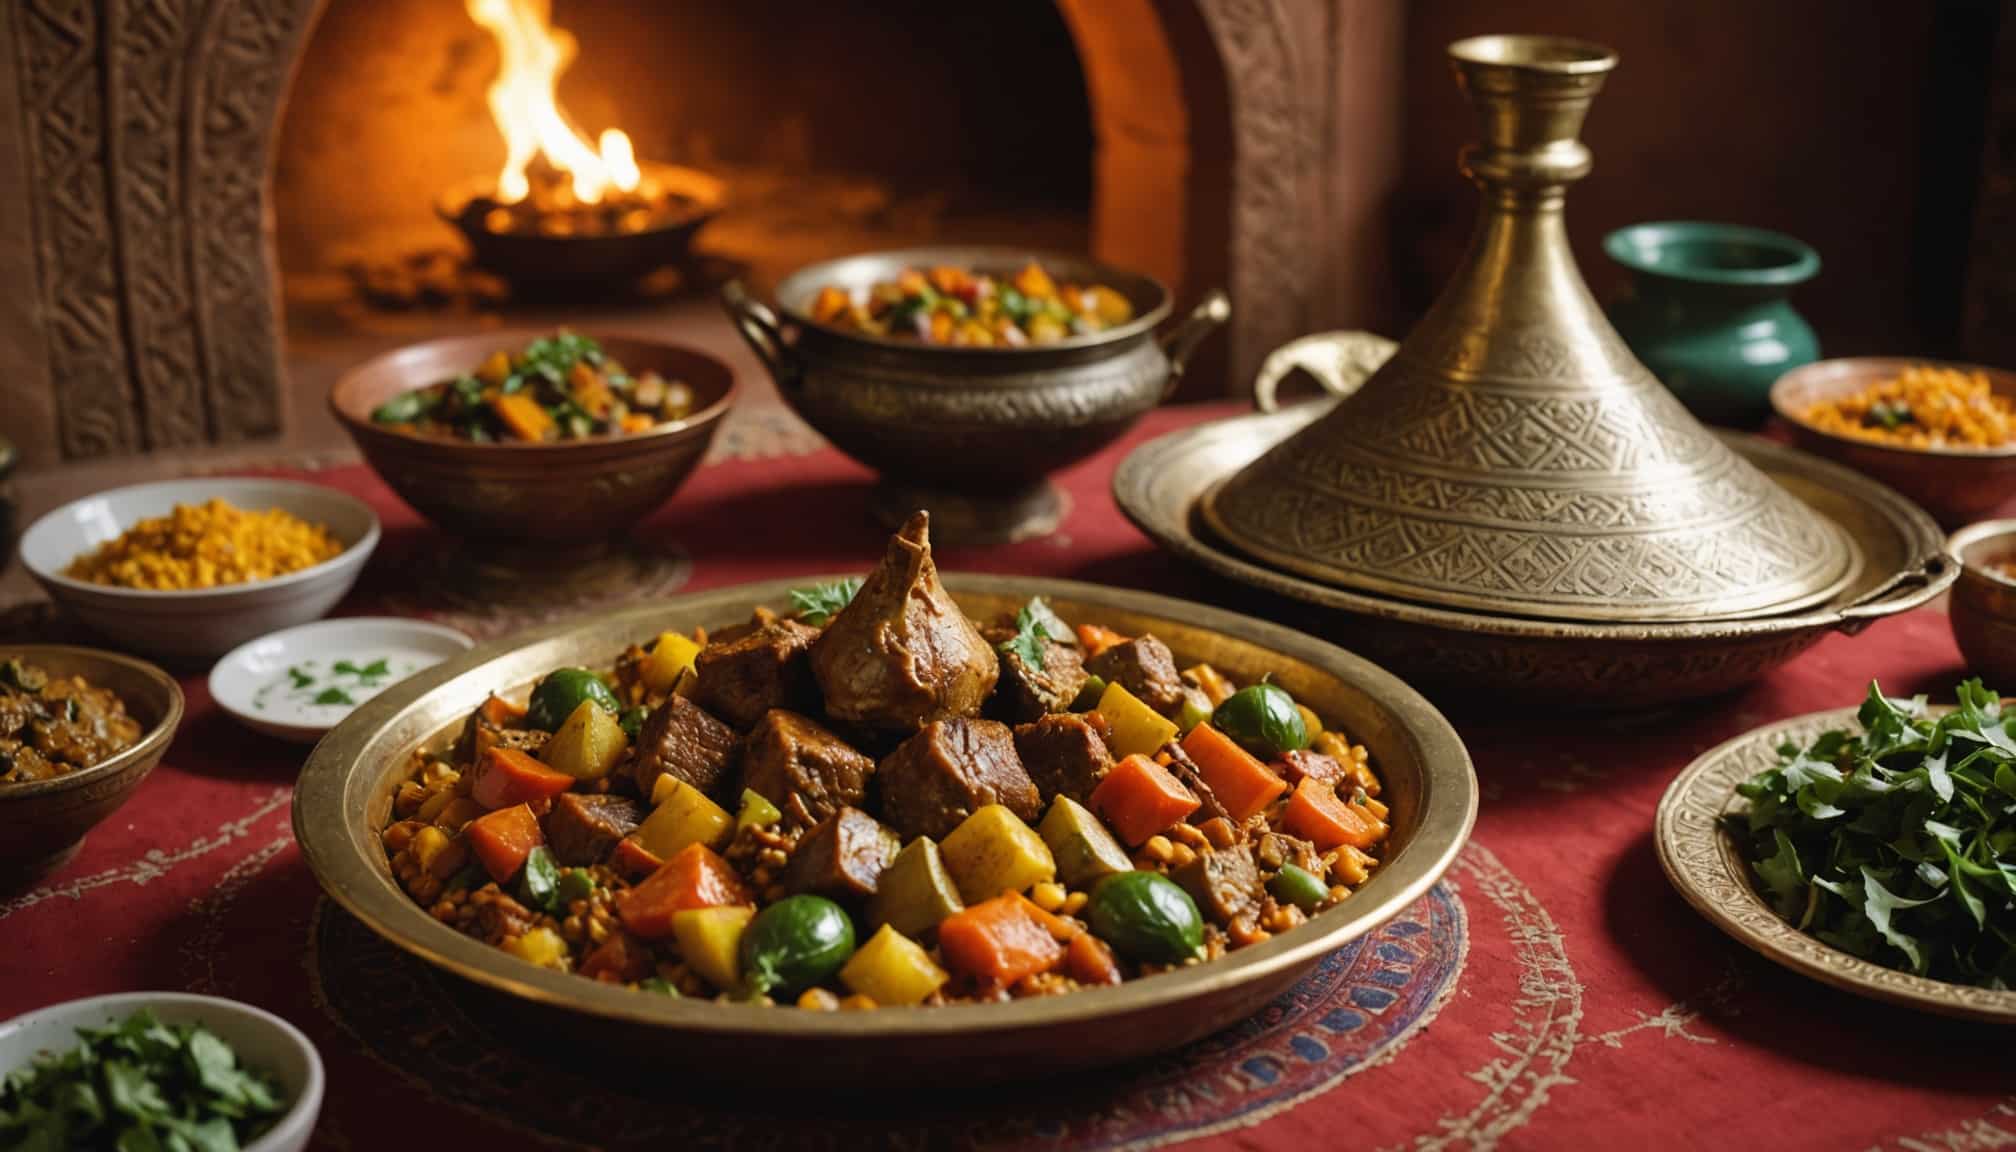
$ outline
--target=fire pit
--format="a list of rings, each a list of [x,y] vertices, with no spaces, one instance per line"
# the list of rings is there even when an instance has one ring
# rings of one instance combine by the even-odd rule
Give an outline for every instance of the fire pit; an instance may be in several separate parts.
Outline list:
[[[468,240],[474,263],[521,289],[627,288],[656,269],[686,261],[695,233],[717,213],[725,195],[721,181],[694,169],[637,160],[627,133],[606,128],[593,143],[577,130],[557,101],[557,82],[577,54],[573,38],[550,23],[550,0],[467,0],[468,15],[496,37],[501,59],[499,74],[488,90],[488,105],[507,146],[507,160],[497,177],[476,179],[447,190],[436,203],[439,214]]]

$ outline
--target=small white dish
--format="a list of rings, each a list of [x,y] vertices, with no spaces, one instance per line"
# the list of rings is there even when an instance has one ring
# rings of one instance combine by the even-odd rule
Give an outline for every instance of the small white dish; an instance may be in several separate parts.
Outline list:
[[[229,999],[176,992],[135,992],[100,996],[70,1001],[29,1012],[0,1025],[0,1077],[30,1063],[38,1053],[67,1051],[80,1043],[77,1030],[122,1021],[145,1007],[165,1024],[199,1023],[232,1047],[241,1065],[272,1076],[293,1102],[272,1128],[245,1147],[244,1152],[298,1152],[307,1147],[324,1098],[325,1074],[318,1053],[306,1036],[283,1018],[251,1005]]]
[[[136,485],[107,491],[66,504],[40,517],[19,540],[18,553],[24,566],[52,598],[117,648],[173,660],[210,659],[258,635],[325,616],[353,586],[380,537],[379,521],[367,503],[336,489],[311,483],[261,478],[207,478]],[[338,556],[313,566],[270,579],[204,589],[169,591],[128,589],[72,579],[63,572],[79,556],[115,538],[141,520],[168,514],[178,504],[198,504],[218,497],[243,510],[279,508],[312,523],[321,523],[347,547]]]
[[[469,636],[446,626],[396,617],[330,619],[293,627],[248,641],[221,658],[209,674],[209,690],[217,704],[247,727],[286,740],[312,744],[365,700],[416,672],[469,649],[475,643]]]

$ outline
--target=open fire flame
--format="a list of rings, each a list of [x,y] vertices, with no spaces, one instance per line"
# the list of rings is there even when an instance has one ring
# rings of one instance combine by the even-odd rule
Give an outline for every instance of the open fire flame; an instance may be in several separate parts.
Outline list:
[[[497,180],[494,198],[505,205],[521,202],[534,191],[528,170],[539,157],[570,179],[574,199],[583,204],[599,204],[614,193],[634,193],[642,179],[628,136],[617,128],[605,129],[594,145],[574,129],[557,101],[557,81],[576,57],[577,45],[569,34],[550,25],[551,0],[465,0],[470,17],[494,35],[501,54],[500,74],[487,91],[488,105],[507,146],[507,160]]]

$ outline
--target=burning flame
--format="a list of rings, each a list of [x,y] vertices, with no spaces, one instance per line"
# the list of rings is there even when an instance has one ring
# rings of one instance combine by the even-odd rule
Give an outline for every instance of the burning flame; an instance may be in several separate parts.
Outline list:
[[[507,160],[497,180],[496,199],[508,205],[524,199],[531,190],[526,172],[533,159],[542,154],[555,168],[571,176],[574,195],[581,203],[599,204],[611,188],[627,192],[636,189],[641,177],[628,136],[616,128],[605,130],[595,146],[576,132],[557,103],[557,81],[576,56],[574,38],[550,25],[551,0],[465,0],[469,16],[495,36],[501,55],[500,73],[487,92],[489,108],[507,145]]]

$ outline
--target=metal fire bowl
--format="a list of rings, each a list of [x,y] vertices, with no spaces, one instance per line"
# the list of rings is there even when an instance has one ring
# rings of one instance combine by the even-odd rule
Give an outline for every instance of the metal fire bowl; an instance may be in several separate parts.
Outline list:
[[[507,281],[513,288],[541,293],[562,289],[617,293],[627,291],[645,276],[661,268],[686,263],[696,233],[719,213],[725,198],[725,186],[715,178],[697,170],[658,164],[643,164],[646,175],[683,201],[685,209],[639,232],[566,236],[494,231],[484,226],[483,212],[471,208],[472,202],[492,191],[495,182],[487,177],[453,187],[436,202],[437,213],[468,241],[474,263]]]
[[[1849,469],[1753,437],[1725,435],[1730,447],[1850,535],[1866,561],[1855,580],[1822,604],[1781,616],[1707,622],[1581,623],[1446,609],[1337,588],[1260,565],[1212,535],[1195,510],[1212,487],[1327,411],[1327,403],[1306,403],[1283,411],[1232,418],[1167,435],[1137,448],[1116,471],[1112,492],[1125,514],[1160,546],[1235,583],[1288,599],[1283,619],[1367,653],[1420,683],[1466,693],[1545,702],[1553,707],[1604,710],[1645,707],[1716,694],[1737,687],[1789,661],[1834,631],[1854,635],[1876,620],[1921,606],[1952,584],[1959,570],[1932,518],[1897,493]]]
[[[410,774],[414,750],[445,746],[487,692],[524,692],[540,675],[560,665],[607,666],[627,644],[667,629],[716,628],[745,620],[758,604],[785,609],[789,590],[820,577],[745,586],[677,598],[546,629],[483,647],[403,682],[354,711],[317,746],[297,781],[293,826],[310,866],[330,897],[390,942],[474,987],[490,1018],[553,1051],[591,1052],[612,1065],[642,1067],[661,1086],[671,1072],[745,1086],[754,1067],[770,1088],[863,1090],[987,1082],[1054,1074],[1131,1060],[1186,1043],[1243,1019],[1289,988],[1322,958],[1402,911],[1435,884],[1466,840],[1478,806],[1470,756],[1453,728],[1427,701],[1398,679],[1356,655],[1280,626],[1203,606],[1128,590],[1058,580],[954,575],[944,581],[965,612],[982,617],[1015,610],[1040,594],[1067,618],[1157,634],[1184,662],[1208,660],[1242,681],[1270,676],[1370,750],[1393,813],[1392,850],[1366,887],[1298,928],[1214,961],[1105,988],[996,1004],[836,1013],[653,996],[531,966],[442,925],[400,891],[380,843],[396,786]]]

